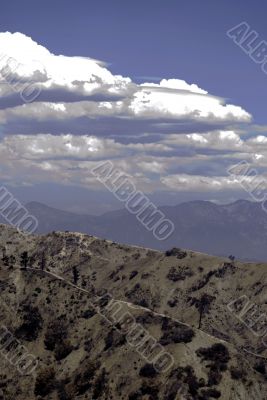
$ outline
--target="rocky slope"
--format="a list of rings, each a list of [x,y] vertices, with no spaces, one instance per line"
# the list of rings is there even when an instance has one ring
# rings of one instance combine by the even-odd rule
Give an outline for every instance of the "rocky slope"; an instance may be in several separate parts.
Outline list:
[[[265,285],[267,270],[267,264],[244,264],[189,251],[173,251],[166,254],[153,250],[122,245],[84,234],[55,232],[44,236],[27,236],[8,226],[0,225],[0,244],[2,251],[0,266],[0,288],[1,329],[7,329],[19,343],[24,345],[27,352],[39,361],[33,371],[11,362],[10,350],[0,334],[1,369],[0,380],[0,398],[7,400],[20,399],[82,399],[163,400],[194,399],[199,400],[219,398],[223,399],[266,400],[266,383],[265,360],[267,356],[263,340],[264,316],[260,321],[260,328],[251,322],[255,316],[265,315],[266,307]],[[257,306],[250,307],[251,313],[240,319],[240,303],[234,301],[239,298],[248,299]],[[125,319],[126,314],[132,323]]]

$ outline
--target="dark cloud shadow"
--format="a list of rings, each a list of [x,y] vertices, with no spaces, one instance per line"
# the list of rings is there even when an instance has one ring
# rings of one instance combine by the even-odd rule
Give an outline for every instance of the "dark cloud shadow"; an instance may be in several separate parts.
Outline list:
[[[177,134],[198,132],[199,133],[221,129],[225,129],[227,125],[222,123],[192,121],[184,120],[175,121],[172,119],[146,119],[110,117],[102,117],[96,118],[82,117],[71,119],[65,118],[65,119],[38,121],[35,119],[27,119],[24,117],[9,122],[3,126],[3,130],[4,134],[26,134],[49,133],[55,135],[70,133],[77,135],[87,134],[102,137],[123,137],[126,144],[127,142],[127,137],[135,136],[138,137],[147,134],[168,134],[173,133]],[[128,143],[133,141],[129,137]]]

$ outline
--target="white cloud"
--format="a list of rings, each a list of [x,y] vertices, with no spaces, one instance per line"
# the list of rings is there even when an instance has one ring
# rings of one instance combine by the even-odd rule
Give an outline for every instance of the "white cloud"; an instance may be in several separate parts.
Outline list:
[[[96,60],[84,57],[68,57],[61,55],[55,55],[50,52],[44,47],[38,44],[24,34],[18,33],[12,34],[8,32],[4,33],[0,33],[0,47],[1,51],[0,58],[0,69],[2,70],[9,65],[12,73],[23,79],[38,81],[37,76],[41,77],[39,84],[43,90],[63,87],[67,92],[68,90],[82,94],[93,94],[99,90],[102,92],[103,87],[110,93],[115,94],[119,93],[127,87],[131,80],[117,75],[113,75],[108,69],[104,67],[104,64]],[[2,73],[2,79],[5,80],[5,74]]]
[[[27,176],[27,183],[50,182],[72,184],[94,188],[98,185],[90,172],[99,160],[111,159],[115,167],[132,176],[137,187],[145,191],[161,190],[184,191],[217,191],[238,189],[238,182],[229,177],[227,171],[229,167],[241,160],[246,160],[252,168],[267,168],[267,143],[258,142],[257,138],[244,141],[240,145],[233,131],[223,136],[220,131],[203,134],[164,136],[155,143],[134,143],[122,144],[113,139],[101,138],[90,135],[79,136],[70,134],[56,135],[47,134],[29,135],[14,135],[6,136],[0,143],[0,152],[1,166],[0,179],[5,182],[24,181]]]
[[[100,160],[111,159],[115,167],[132,176],[137,187],[145,191],[159,190],[218,191],[237,188],[237,184],[227,174],[227,168],[238,160],[247,160],[249,164],[263,169],[267,167],[267,139],[259,128],[259,136],[246,140],[236,128],[236,124],[250,122],[251,116],[245,110],[207,92],[196,84],[177,79],[163,79],[158,83],[149,82],[139,85],[135,83],[128,77],[113,74],[103,62],[85,57],[71,57],[56,55],[23,34],[0,33],[0,120],[4,134],[0,142],[1,180],[5,182],[24,182],[28,183],[51,182],[94,187],[98,185],[90,171]],[[31,103],[25,103],[21,97],[18,87],[34,82],[41,90],[40,96]]]
[[[208,140],[204,137],[205,136],[200,134],[194,133],[193,134],[189,134],[185,136],[190,140],[190,139],[194,141],[195,142],[204,143],[208,143]]]
[[[202,133],[183,134],[177,135],[167,135],[163,142],[167,145],[176,146],[185,146],[189,147],[193,149],[200,149],[198,148],[206,149],[221,150],[236,151],[240,151],[240,147],[245,152],[247,142],[250,143],[250,141],[245,142],[241,138],[237,132],[233,131],[225,130],[227,131],[218,130],[220,131],[214,131]]]
[[[178,79],[162,79],[159,84],[153,83],[144,83],[140,85],[141,87],[152,88],[164,88],[180,90],[188,91],[194,93],[204,94],[208,94],[208,92],[198,87],[197,85],[193,84],[189,85],[186,81]]]
[[[113,118],[119,121],[126,136],[132,124],[139,124],[136,130],[140,133],[149,132],[153,129],[165,131],[171,128],[176,121],[178,130],[180,121],[186,121],[190,130],[190,124],[218,124],[225,125],[236,122],[248,122],[251,118],[250,114],[240,107],[225,103],[223,99],[210,95],[207,91],[200,88],[195,84],[191,84],[179,79],[164,79],[158,84],[154,83],[136,84],[128,77],[112,74],[103,63],[96,60],[84,57],[70,57],[52,54],[49,50],[35,42],[30,38],[20,33],[13,33],[0,33],[0,78],[2,82],[0,89],[0,109],[0,120],[5,123],[5,132],[9,134],[11,127],[22,125],[26,127],[23,133],[27,133],[27,120],[31,120],[31,124],[39,133],[43,130],[39,127],[40,121],[51,123],[56,120],[60,121],[60,129],[64,131],[70,120],[85,118],[83,130],[90,128],[90,124],[102,136],[108,135],[107,128],[100,118]],[[33,104],[24,104],[18,89],[17,82],[24,86],[33,81],[41,91]]]
[[[155,116],[158,118],[166,117],[179,118],[183,118],[188,117],[193,120],[222,121],[250,121],[251,116],[240,107],[231,105],[225,105],[221,99],[207,94],[207,92],[201,93],[200,90],[193,92],[190,85],[189,85],[184,82],[186,87],[191,89],[168,90],[162,84],[144,87],[144,86],[133,95],[133,99],[130,103],[129,108],[135,115],[140,116],[151,117]]]
[[[167,187],[172,190],[177,191],[197,191],[201,192],[210,191],[219,191],[231,189],[240,189],[240,183],[232,177],[226,176],[216,176],[209,177],[205,176],[197,175],[175,174],[177,175],[172,175],[161,178],[161,182]]]
[[[87,135],[80,136],[76,136],[69,134],[56,136],[49,134],[40,134],[36,135],[14,135],[6,137],[0,143],[0,155],[1,161],[12,158],[19,160],[23,159],[34,160],[41,160],[74,159],[84,159],[86,160],[118,156],[123,156],[123,152],[124,146],[111,139],[100,139],[96,137]]]

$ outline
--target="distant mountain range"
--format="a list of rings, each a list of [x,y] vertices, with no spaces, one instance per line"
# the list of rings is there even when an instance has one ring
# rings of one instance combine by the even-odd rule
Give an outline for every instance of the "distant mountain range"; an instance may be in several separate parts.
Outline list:
[[[38,233],[47,233],[53,231],[72,231],[81,232],[122,243],[163,250],[176,246],[220,256],[227,256],[231,254],[240,259],[266,261],[267,257],[267,215],[258,203],[243,200],[239,200],[233,203],[225,205],[220,205],[207,201],[195,201],[183,203],[176,206],[164,206],[159,209],[175,224],[175,232],[166,241],[159,241],[154,237],[152,232],[147,230],[136,218],[125,209],[109,212],[100,216],[82,215],[56,209],[37,202],[27,203],[26,208],[39,220]]]

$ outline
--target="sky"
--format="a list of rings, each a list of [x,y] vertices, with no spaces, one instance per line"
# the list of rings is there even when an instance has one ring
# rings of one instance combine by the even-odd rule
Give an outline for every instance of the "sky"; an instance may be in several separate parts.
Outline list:
[[[40,2],[29,0],[24,2],[11,0],[1,6],[0,60],[0,180],[23,201],[39,200],[50,205],[79,212],[101,213],[120,206],[106,188],[94,179],[90,171],[101,161],[111,160],[115,168],[130,175],[137,188],[148,194],[159,204],[175,204],[185,200],[204,199],[226,202],[249,196],[238,183],[230,179],[227,169],[243,160],[265,177],[267,149],[267,89],[267,74],[263,72],[261,63],[253,60],[226,32],[243,22],[258,35],[258,43],[267,39],[266,13],[267,5],[265,1],[247,1],[185,0],[107,1],[63,0]],[[34,99],[34,89],[39,95]]]

